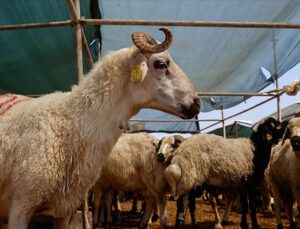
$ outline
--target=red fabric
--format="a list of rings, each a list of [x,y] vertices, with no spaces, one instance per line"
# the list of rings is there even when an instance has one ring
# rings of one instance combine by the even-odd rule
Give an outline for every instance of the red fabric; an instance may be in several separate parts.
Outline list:
[[[20,99],[17,95],[11,94],[6,94],[2,96],[0,96],[0,115],[3,115],[6,111],[10,110],[13,106],[20,102],[29,100],[32,98],[24,98],[23,95]]]

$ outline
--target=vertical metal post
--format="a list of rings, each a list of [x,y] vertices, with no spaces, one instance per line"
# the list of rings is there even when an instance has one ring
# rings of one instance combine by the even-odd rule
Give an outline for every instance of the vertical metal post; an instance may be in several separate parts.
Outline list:
[[[76,44],[77,64],[77,83],[79,83],[83,78],[83,65],[82,46],[82,29],[80,24],[78,22],[76,25]],[[90,227],[87,217],[88,212],[87,199],[87,194],[88,193],[84,194],[84,201],[82,207],[82,228],[85,229],[89,229]],[[81,16],[80,7],[80,1],[78,0],[74,0],[74,4],[76,9],[78,19],[79,17],[79,20]]]
[[[200,130],[200,125],[198,119],[198,113],[195,117],[196,121],[195,121],[197,132],[198,133],[202,132]]]
[[[235,138],[238,138],[238,123],[239,122],[235,121]]]
[[[76,25],[76,45],[77,63],[77,78],[78,84],[83,78],[83,66],[82,49],[82,41],[81,26],[78,22]],[[78,18],[80,18],[81,13],[80,10],[80,4],[79,0],[74,0],[74,4],[76,9]]]
[[[276,89],[277,97],[277,117],[278,121],[282,121],[282,116],[281,111],[280,100],[279,89],[278,72],[277,52],[276,47],[276,39],[274,29],[272,32],[273,40],[272,38],[273,44],[274,62],[274,66],[275,70],[274,74],[275,80]]]
[[[225,125],[224,116],[223,106],[220,106],[221,110],[221,116],[223,131],[223,137],[226,138],[226,129]]]

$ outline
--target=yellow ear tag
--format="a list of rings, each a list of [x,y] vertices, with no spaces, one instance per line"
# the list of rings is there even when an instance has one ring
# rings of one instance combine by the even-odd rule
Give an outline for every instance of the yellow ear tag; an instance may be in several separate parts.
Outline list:
[[[270,134],[266,134],[266,138],[268,142],[269,141],[272,140],[272,136]]]
[[[132,82],[137,82],[142,80],[142,76],[143,74],[140,64],[137,64],[133,69],[131,73],[131,77],[130,78]]]

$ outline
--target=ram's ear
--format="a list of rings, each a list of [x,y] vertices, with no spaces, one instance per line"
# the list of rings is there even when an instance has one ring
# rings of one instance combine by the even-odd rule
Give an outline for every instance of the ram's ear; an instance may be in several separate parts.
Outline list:
[[[148,71],[147,60],[147,55],[140,53],[139,53],[131,60],[130,67],[131,74],[130,75],[130,80],[133,82],[139,82],[143,81]]]
[[[175,142],[174,143],[175,149],[179,147],[184,140],[184,138],[180,135],[174,135],[174,138]]]

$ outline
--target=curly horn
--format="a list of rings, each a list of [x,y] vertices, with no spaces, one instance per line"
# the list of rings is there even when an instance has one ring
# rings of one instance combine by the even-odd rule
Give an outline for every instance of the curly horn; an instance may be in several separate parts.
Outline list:
[[[153,38],[148,34],[143,32],[134,32],[132,35],[132,40],[136,47],[143,53],[157,53],[162,52],[169,48],[173,40],[173,36],[171,30],[170,30],[166,28],[160,28],[159,30],[163,31],[165,35],[165,39],[161,44],[157,44],[156,40]]]

